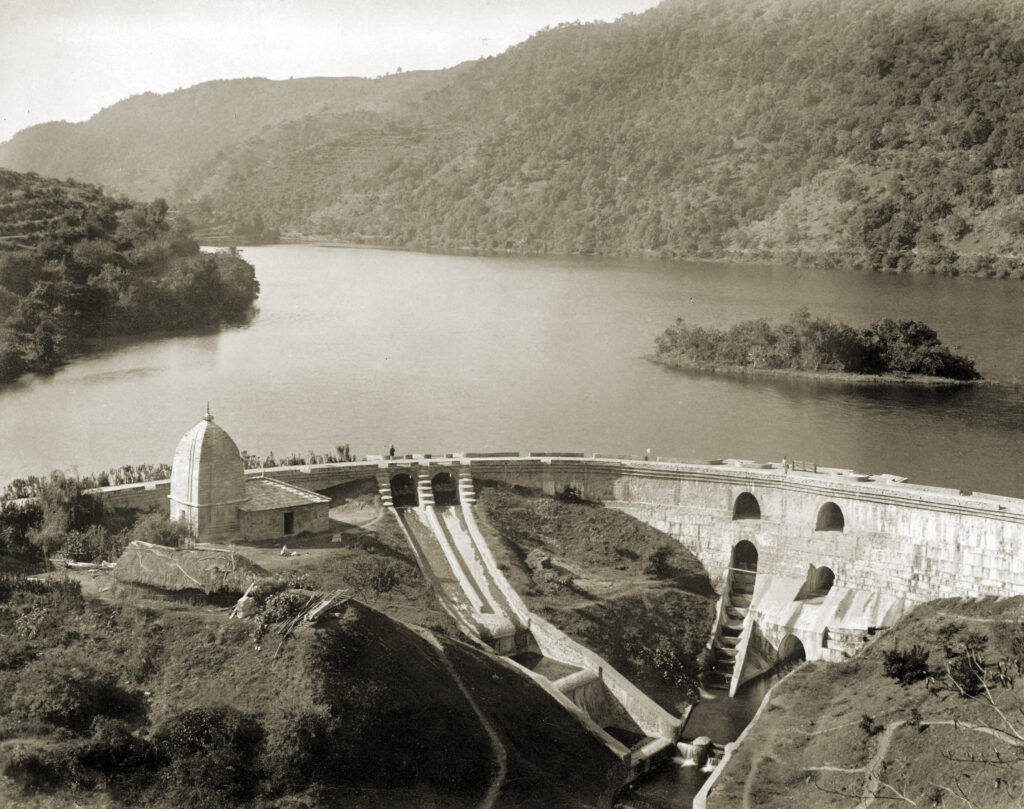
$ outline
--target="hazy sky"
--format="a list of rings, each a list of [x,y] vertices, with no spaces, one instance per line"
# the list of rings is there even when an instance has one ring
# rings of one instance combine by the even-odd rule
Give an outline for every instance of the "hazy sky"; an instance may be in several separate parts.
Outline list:
[[[472,58],[499,53],[545,26],[570,21],[612,20],[626,12],[643,10],[656,4],[655,0],[155,0],[0,0],[0,142],[26,126],[52,120],[83,120],[120,99],[145,91],[165,92],[213,79],[258,76],[280,79],[295,76],[375,76],[397,70],[447,67]]]

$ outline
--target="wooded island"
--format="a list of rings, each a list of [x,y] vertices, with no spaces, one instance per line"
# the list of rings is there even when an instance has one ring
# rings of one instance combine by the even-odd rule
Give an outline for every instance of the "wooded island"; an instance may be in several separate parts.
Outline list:
[[[920,321],[877,320],[866,329],[858,329],[844,323],[813,317],[805,307],[794,312],[786,322],[774,326],[764,319],[747,320],[726,329],[689,326],[680,318],[655,339],[656,353],[650,360],[673,367],[730,372],[769,372],[814,375],[845,374],[925,382],[938,379],[959,382],[971,382],[982,378],[971,359],[954,353],[940,342],[935,331]]]

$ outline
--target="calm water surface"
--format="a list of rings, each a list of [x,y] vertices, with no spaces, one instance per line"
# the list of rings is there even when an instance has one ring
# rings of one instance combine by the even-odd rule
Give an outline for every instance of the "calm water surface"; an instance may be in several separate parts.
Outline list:
[[[1018,382],[1024,381],[1024,283],[825,272],[775,267],[566,258],[485,258],[289,245],[245,248],[262,286],[259,313],[248,327],[216,333],[109,345],[104,352],[76,361],[51,377],[31,378],[0,390],[0,481],[57,468],[87,472],[128,463],[169,462],[179,437],[200,418],[208,399],[217,418],[243,448],[260,454],[329,449],[346,442],[361,454],[382,452],[392,441],[399,452],[572,450],[682,457],[799,458],[870,473],[892,472],[922,482],[1024,497],[1024,411]],[[783,318],[800,305],[862,327],[878,317],[921,319],[935,327],[944,341],[973,356],[985,377],[1007,384],[951,391],[825,385],[808,381],[757,380],[673,372],[643,361],[656,335],[679,315],[696,324],[727,325],[751,317]]]

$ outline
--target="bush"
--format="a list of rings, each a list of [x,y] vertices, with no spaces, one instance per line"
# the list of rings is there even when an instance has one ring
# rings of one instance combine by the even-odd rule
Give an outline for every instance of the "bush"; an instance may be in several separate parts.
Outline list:
[[[0,648],[0,671],[7,670],[16,670],[33,659],[35,655],[32,645],[24,640],[7,638]]]
[[[126,539],[130,541],[139,541],[171,547],[179,547],[185,544],[189,535],[188,527],[184,522],[172,521],[166,513],[160,512],[150,512],[139,517],[128,532]]]
[[[154,733],[154,742],[159,761],[164,764],[160,777],[160,786],[170,806],[187,806],[191,809],[216,809],[250,800],[256,791],[260,780],[259,762],[264,740],[263,728],[255,717],[228,706],[212,706],[185,711],[165,723]]]
[[[74,561],[83,562],[96,562],[118,558],[123,551],[125,543],[123,535],[110,535],[103,526],[95,525],[83,531],[72,531],[67,534],[64,543],[64,550],[67,556]]]
[[[662,578],[670,577],[675,573],[675,569],[671,563],[675,548],[667,543],[654,548],[648,556],[647,563],[644,569],[644,574]]]
[[[281,732],[268,740],[264,757],[264,766],[271,790],[292,792],[304,789],[312,782],[325,780],[330,767],[324,756],[331,743],[329,719],[316,713],[304,713],[288,717]]]
[[[32,744],[20,746],[11,753],[3,770],[3,776],[10,780],[24,792],[29,793],[54,790],[60,787],[74,787],[93,786],[78,758],[76,746],[66,743],[53,746],[47,746]]]
[[[929,674],[928,663],[929,652],[919,645],[915,645],[909,650],[900,650],[896,647],[883,653],[884,658],[883,669],[885,674],[905,686],[926,678]]]
[[[864,713],[859,723],[859,728],[869,736],[873,736],[880,732],[884,729],[884,726],[877,724],[872,716]]]
[[[399,572],[393,563],[385,562],[377,566],[370,576],[370,585],[373,589],[375,593],[379,595],[388,592],[398,584],[400,577]]]
[[[357,589],[364,595],[370,592],[378,596],[390,591],[403,582],[408,575],[409,565],[391,560],[377,558],[353,560],[345,572],[346,583]]]
[[[11,709],[26,718],[39,719],[51,725],[80,733],[88,731],[95,717],[132,718],[145,712],[140,693],[125,691],[119,686],[115,672],[98,670],[90,665],[67,661],[54,662],[41,660],[24,667],[10,701]]]

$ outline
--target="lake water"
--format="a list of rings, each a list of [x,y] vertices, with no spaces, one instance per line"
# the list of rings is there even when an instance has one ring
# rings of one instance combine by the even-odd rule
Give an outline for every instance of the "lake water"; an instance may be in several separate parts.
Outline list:
[[[259,312],[249,326],[215,333],[108,345],[103,352],[77,360],[50,377],[32,377],[0,390],[0,481],[57,468],[85,473],[128,463],[169,462],[179,437],[200,419],[206,404],[241,447],[257,454],[324,451],[348,442],[358,454],[381,453],[393,442],[399,453],[514,450],[584,451],[688,458],[803,459],[870,473],[894,472],[920,482],[1024,497],[1024,410],[1019,382],[1024,381],[1024,283],[971,279],[888,276],[760,266],[570,258],[482,258],[300,245],[244,248],[262,286]],[[699,324],[726,325],[756,316],[779,320],[801,305],[860,327],[879,317],[920,319],[934,327],[944,341],[972,356],[985,377],[1005,384],[949,391],[829,385],[805,380],[766,380],[674,372],[644,361],[656,335],[678,316]]]

